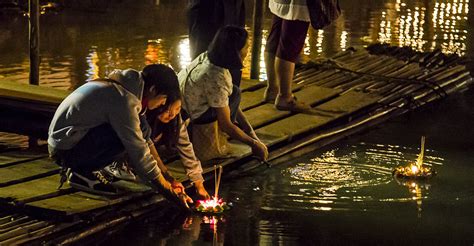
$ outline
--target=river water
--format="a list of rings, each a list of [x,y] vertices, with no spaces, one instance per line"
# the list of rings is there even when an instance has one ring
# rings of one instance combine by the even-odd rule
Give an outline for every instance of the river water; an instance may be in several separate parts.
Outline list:
[[[213,245],[416,245],[472,245],[474,241],[474,210],[473,162],[474,131],[472,130],[474,98],[473,91],[468,91],[385,123],[378,127],[283,164],[268,168],[263,167],[249,173],[223,181],[221,195],[226,200],[233,203],[233,208],[222,216],[183,215],[171,212],[131,224],[118,233],[96,240],[106,245]],[[170,64],[177,72],[190,62],[184,7],[186,0],[170,1],[97,1],[99,7],[82,3],[56,13],[48,12],[41,16],[41,85],[71,90],[87,79],[103,76],[115,68],[140,68],[149,63],[161,62]],[[395,45],[406,45],[420,51],[430,51],[437,48],[448,54],[454,53],[472,58],[474,54],[473,6],[466,0],[379,0],[362,0],[358,1],[340,0],[344,15],[328,28],[318,31],[310,30],[303,53],[303,60],[330,56],[351,46],[365,46],[373,42],[385,42]],[[28,83],[28,30],[26,17],[13,13],[0,14],[0,79]],[[421,136],[426,136],[425,164],[432,166],[439,174],[427,182],[404,182],[391,177],[392,168],[415,160],[419,152]],[[27,147],[28,137],[0,132],[0,147]],[[247,1],[247,23],[251,26],[252,1]],[[264,37],[268,30],[270,19],[267,13],[264,23]],[[248,59],[243,77],[249,77]],[[262,67],[260,78],[264,80],[266,76]],[[92,8],[100,11],[92,12],[83,11]]]

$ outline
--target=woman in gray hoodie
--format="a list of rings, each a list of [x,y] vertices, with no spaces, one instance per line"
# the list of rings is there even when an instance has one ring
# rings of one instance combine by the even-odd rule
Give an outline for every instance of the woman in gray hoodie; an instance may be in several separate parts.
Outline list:
[[[179,90],[176,74],[172,69],[164,65],[153,64],[145,67],[142,72],[131,69],[123,70],[115,70],[105,79],[100,79],[89,81],[72,92],[58,107],[49,128],[48,135],[48,142],[50,155],[56,163],[65,169],[70,168],[69,182],[72,187],[90,192],[107,195],[117,194],[117,189],[109,184],[110,180],[99,170],[111,163],[125,152],[128,156],[130,165],[140,179],[153,188],[161,192],[168,198],[186,206],[188,202],[193,202],[185,193],[181,184],[172,184],[164,178],[157,163],[161,159],[155,158],[151,153],[155,148],[150,138],[151,130],[145,118],[145,109],[154,109],[166,103],[167,94],[174,90]],[[172,80],[173,83],[160,83],[164,80]]]

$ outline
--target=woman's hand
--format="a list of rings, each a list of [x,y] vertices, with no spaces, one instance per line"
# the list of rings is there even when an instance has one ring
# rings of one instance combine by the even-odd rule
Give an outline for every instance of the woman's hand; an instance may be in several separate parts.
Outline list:
[[[175,181],[175,180],[171,182],[171,186],[175,194],[176,194],[182,205],[188,209],[190,209],[189,204],[193,204],[193,200],[185,193],[185,189],[181,182]]]
[[[193,202],[193,200],[184,192],[185,191],[177,193],[175,189],[175,194],[176,194],[178,198],[181,203],[181,205],[185,207],[186,209],[190,209],[189,203],[190,204],[194,203]]]
[[[195,181],[194,184],[196,191],[196,192],[202,199],[206,200],[210,199],[210,196],[206,190],[204,186],[203,181]]]
[[[262,161],[266,161],[268,158],[268,150],[265,144],[264,144],[260,141],[254,139],[252,146],[252,153],[258,158]]]
[[[173,189],[177,193],[185,192],[185,188],[182,184],[182,183],[175,180],[174,180],[170,182]]]

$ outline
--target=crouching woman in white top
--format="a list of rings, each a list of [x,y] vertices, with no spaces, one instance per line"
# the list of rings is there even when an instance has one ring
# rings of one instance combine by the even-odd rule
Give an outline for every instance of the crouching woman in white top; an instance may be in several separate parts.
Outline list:
[[[234,26],[225,26],[219,30],[209,46],[208,50],[200,55],[178,74],[180,86],[184,101],[183,106],[184,115],[190,118],[193,125],[199,125],[208,124],[217,121],[218,128],[229,135],[232,138],[250,146],[254,155],[263,160],[268,159],[268,151],[266,146],[261,142],[248,122],[239,107],[240,101],[240,88],[232,84],[232,79],[229,69],[242,68],[244,63],[242,63],[248,52],[248,44],[247,39],[248,35],[245,29]],[[196,139],[192,139],[194,147],[203,144],[196,142]],[[197,148],[194,150],[198,153]],[[239,127],[234,122],[238,123]]]

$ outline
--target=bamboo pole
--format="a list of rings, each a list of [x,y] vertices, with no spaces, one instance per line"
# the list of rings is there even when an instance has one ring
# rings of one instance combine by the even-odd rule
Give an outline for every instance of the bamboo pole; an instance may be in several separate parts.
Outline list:
[[[260,60],[262,40],[262,25],[264,0],[254,0],[253,23],[252,51],[251,62],[251,79],[259,79],[260,69]]]
[[[39,15],[40,17],[39,8],[39,0],[29,0],[28,4],[29,8],[29,44],[30,66],[29,83],[33,85],[39,85],[39,67],[40,63],[39,50],[40,45],[39,40]]]

